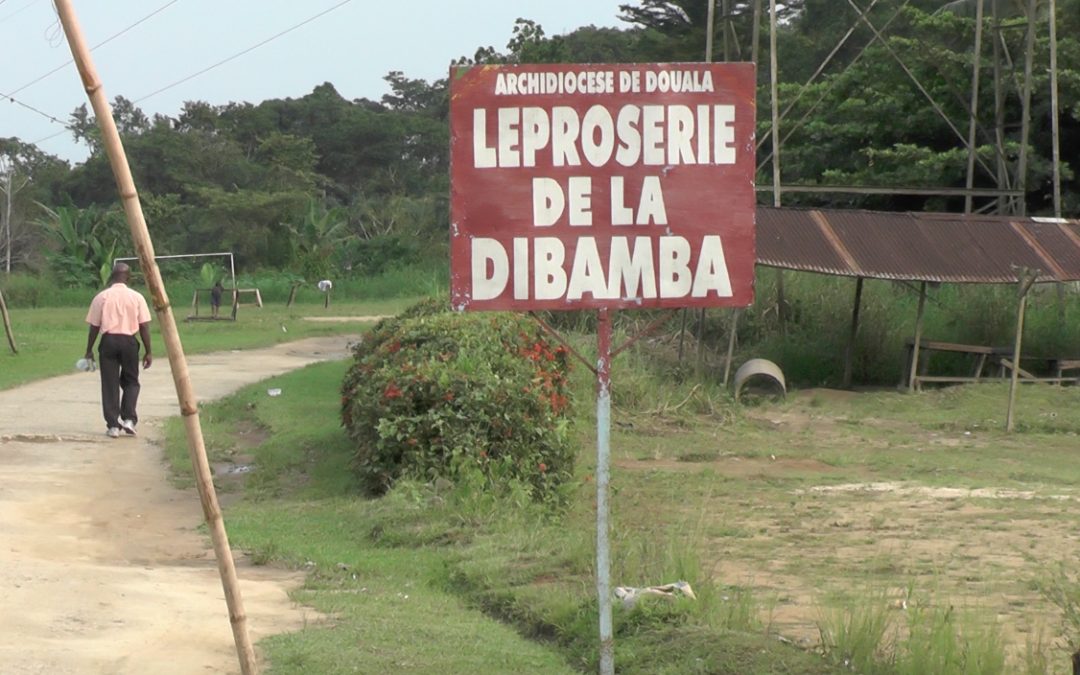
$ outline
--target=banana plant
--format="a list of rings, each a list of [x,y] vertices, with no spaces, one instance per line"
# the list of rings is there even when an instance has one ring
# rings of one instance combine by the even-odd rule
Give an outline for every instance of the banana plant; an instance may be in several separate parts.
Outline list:
[[[329,274],[336,247],[351,237],[348,227],[347,211],[342,208],[323,210],[318,201],[313,199],[309,203],[308,210],[299,226],[289,226],[293,238],[294,262],[304,276],[310,280],[326,278]]]

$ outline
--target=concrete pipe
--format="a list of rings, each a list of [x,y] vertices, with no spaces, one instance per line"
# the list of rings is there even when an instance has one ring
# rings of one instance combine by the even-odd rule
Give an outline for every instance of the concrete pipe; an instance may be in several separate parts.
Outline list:
[[[774,363],[765,359],[751,359],[740,366],[735,375],[735,399],[740,402],[744,387],[753,380],[763,383],[770,383],[769,388],[774,391],[779,387],[779,398],[786,398],[786,383],[784,375],[780,368]]]

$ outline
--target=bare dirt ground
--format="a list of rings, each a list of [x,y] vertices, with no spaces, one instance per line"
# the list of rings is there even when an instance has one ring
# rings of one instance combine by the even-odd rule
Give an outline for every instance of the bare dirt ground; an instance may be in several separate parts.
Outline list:
[[[955,607],[995,626],[1018,664],[1030,642],[1061,646],[1061,612],[1042,595],[1037,585],[1051,578],[1060,560],[1075,560],[1080,547],[1080,531],[1073,516],[1080,491],[1068,476],[1049,483],[1039,464],[1066,461],[1072,446],[1069,436],[1014,437],[921,425],[918,419],[874,419],[842,405],[860,394],[822,390],[808,393],[824,400],[819,406],[784,405],[749,411],[738,432],[718,436],[676,425],[653,428],[638,419],[632,434],[619,439],[626,450],[612,462],[624,472],[677,474],[687,488],[711,483],[704,496],[680,502],[680,517],[690,515],[711,577],[722,584],[751,587],[769,630],[807,647],[817,644],[823,614],[837,607],[887,607],[898,624],[916,607]],[[1060,444],[1060,453],[1039,445]],[[1067,660],[1052,652],[1062,668]]]
[[[0,675],[59,674],[116,675],[185,675],[239,672],[220,580],[208,539],[197,531],[203,517],[196,492],[171,488],[162,459],[160,421],[178,411],[168,363],[162,357],[142,376],[139,437],[106,438],[99,402],[99,381],[96,374],[79,373],[0,392]],[[309,339],[259,350],[216,353],[188,358],[194,386],[201,401],[221,397],[244,385],[318,361],[347,356],[347,337]],[[234,550],[253,639],[301,628],[312,615],[291,602],[286,592],[301,582],[301,575],[251,566]]]

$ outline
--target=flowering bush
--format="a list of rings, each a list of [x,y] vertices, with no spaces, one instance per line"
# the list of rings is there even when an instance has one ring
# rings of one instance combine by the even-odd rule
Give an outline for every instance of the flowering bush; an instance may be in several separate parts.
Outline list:
[[[392,319],[380,321],[354,349],[355,362],[344,378],[342,404],[342,421],[356,445],[355,467],[362,481],[372,492],[381,493],[398,477],[444,478],[497,489],[512,483],[540,499],[552,499],[572,476],[574,455],[567,437],[569,360],[566,349],[552,345],[534,321],[516,314],[462,314],[449,312],[445,303],[427,301]]]

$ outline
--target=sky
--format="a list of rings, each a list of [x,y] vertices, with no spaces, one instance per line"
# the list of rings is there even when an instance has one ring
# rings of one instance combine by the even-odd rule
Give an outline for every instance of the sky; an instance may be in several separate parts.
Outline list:
[[[631,0],[346,0],[344,5],[249,53],[161,93],[153,93],[228,58],[343,2],[330,0],[72,0],[87,41],[92,48],[157,10],[162,10],[91,54],[109,100],[121,95],[136,102],[146,114],[177,115],[185,101],[200,100],[215,104],[303,96],[323,82],[331,82],[344,97],[378,99],[389,90],[382,78],[392,70],[403,71],[407,77],[431,80],[445,76],[451,59],[472,55],[479,46],[492,46],[503,52],[517,17],[538,21],[548,35],[563,34],[583,25],[620,26],[618,6]],[[73,162],[84,160],[86,152],[51,116],[65,123],[72,110],[87,100],[73,64],[29,87],[17,90],[72,58],[50,0],[0,0],[0,92],[38,110],[40,114],[0,96],[0,137],[16,137]]]

